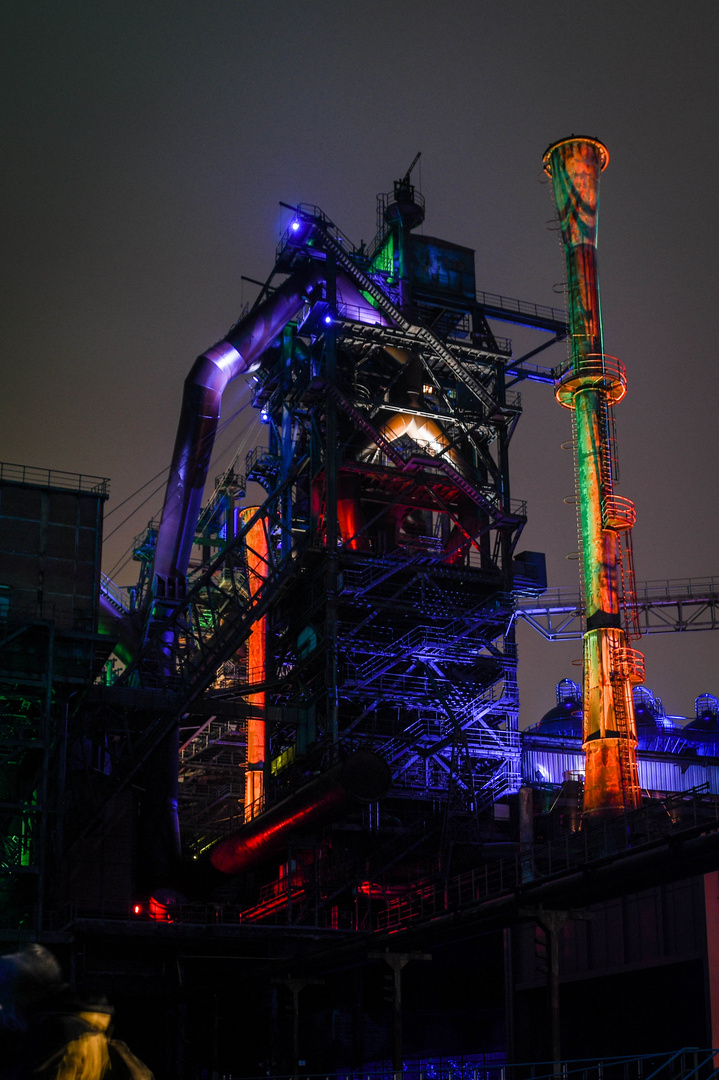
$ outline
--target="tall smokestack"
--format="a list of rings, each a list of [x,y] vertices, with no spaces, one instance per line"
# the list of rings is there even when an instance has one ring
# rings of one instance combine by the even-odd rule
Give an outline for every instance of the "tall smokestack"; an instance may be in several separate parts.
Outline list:
[[[596,255],[599,178],[608,161],[607,149],[597,139],[571,136],[550,146],[543,157],[544,170],[551,176],[566,260],[572,358],[554,388],[559,403],[574,412],[578,518],[586,623],[583,645],[584,707],[583,743],[586,756],[584,816],[617,814],[641,805],[636,762],[636,729],[631,684],[643,681],[643,656],[628,646],[628,635],[622,624],[620,605],[633,595],[630,565],[622,575],[622,533],[626,550],[630,551],[629,533],[635,517],[633,503],[614,494],[615,465],[610,437],[613,407],[626,393],[625,365],[604,353]]]

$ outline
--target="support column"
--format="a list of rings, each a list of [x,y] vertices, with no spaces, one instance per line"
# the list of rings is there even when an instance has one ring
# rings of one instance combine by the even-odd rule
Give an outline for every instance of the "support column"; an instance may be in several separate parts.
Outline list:
[[[401,1080],[403,1072],[403,1025],[402,1002],[402,970],[412,960],[432,960],[431,954],[419,953],[391,953],[387,951],[383,953],[369,953],[369,959],[382,959],[391,967],[393,975],[393,1074],[394,1080]]]
[[[338,739],[338,718],[337,595],[338,565],[337,547],[338,471],[337,405],[332,394],[327,394],[325,400],[326,415],[325,422],[325,477],[326,487],[325,510],[326,546],[328,560],[326,586],[326,628],[327,650],[326,658],[327,726],[326,738],[334,745]],[[325,359],[327,384],[331,387],[335,387],[337,374],[336,333],[336,262],[334,256],[328,251],[327,258],[326,291],[330,320],[325,329]]]
[[[248,699],[252,711],[247,720],[247,757],[245,775],[244,818],[246,823],[263,810],[265,764],[267,756],[267,736],[265,718],[265,691],[263,687],[250,695]],[[254,596],[267,577],[269,565],[269,552],[266,521],[261,516],[249,529],[245,536],[245,548],[250,596]],[[262,687],[266,679],[266,617],[262,617],[253,624],[248,641],[248,682]],[[240,511],[240,528],[257,512],[257,507],[247,507]]]

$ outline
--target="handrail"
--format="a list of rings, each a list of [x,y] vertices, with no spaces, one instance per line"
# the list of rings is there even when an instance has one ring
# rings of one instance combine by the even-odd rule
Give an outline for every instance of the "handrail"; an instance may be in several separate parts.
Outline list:
[[[658,815],[645,807],[612,819],[602,819],[576,833],[534,847],[532,880],[551,878],[607,857],[615,857],[686,831],[686,824],[673,821],[670,813]],[[382,932],[487,900],[508,893],[526,883],[526,866],[520,853],[454,876],[448,881],[426,881],[402,896],[390,901],[385,910],[377,913],[376,932]],[[688,828],[719,829],[719,805],[710,795],[708,801],[703,803],[700,795],[689,792],[679,796],[691,796],[694,809],[694,824]],[[662,800],[668,812],[675,801],[687,804],[687,797]],[[704,805],[705,815],[698,821],[696,810]]]
[[[382,325],[381,314],[378,309],[370,305],[364,306],[341,302],[337,306],[337,317],[346,321],[366,325]],[[499,337],[495,335],[494,340],[498,351],[504,355],[511,355],[511,339],[504,337]],[[457,338],[460,344],[464,343],[467,335],[460,331],[450,331],[446,336],[451,339]]]
[[[564,1080],[575,1077],[579,1080],[587,1080],[591,1077],[619,1080],[644,1080],[644,1068],[660,1061],[654,1074],[670,1068],[674,1062],[690,1055],[697,1060],[703,1054],[702,1062],[689,1071],[680,1065],[679,1072],[683,1080],[693,1077],[719,1053],[718,1049],[685,1047],[677,1051],[664,1051],[634,1055],[622,1055],[553,1061],[517,1062],[508,1063],[505,1052],[430,1054],[404,1059],[401,1072],[397,1072],[389,1059],[381,1059],[364,1063],[360,1066],[313,1073],[302,1073],[303,1080],[398,1080],[474,1080],[555,1080],[558,1075]],[[296,1080],[296,1073],[270,1072],[254,1076],[241,1075],[244,1080]],[[713,1080],[716,1071],[711,1069],[703,1074],[703,1080]],[[225,1080],[240,1080],[239,1075],[230,1073]],[[667,1080],[678,1074],[670,1073]]]
[[[479,303],[483,306],[490,306],[498,308],[507,312],[540,317],[568,325],[566,311],[546,305],[538,304],[483,291],[477,291],[476,295]]]
[[[700,601],[710,596],[719,596],[719,577],[713,576],[698,578],[655,579],[636,584],[636,594],[639,602],[643,599],[648,601],[665,599],[670,602],[690,598]],[[576,609],[580,610],[583,604],[580,594],[573,586],[561,586],[556,588],[547,590],[542,594],[541,603],[536,600],[528,600],[518,605],[521,610],[542,610],[554,606],[560,607],[564,610]]]
[[[0,480],[29,484],[38,486],[93,493],[105,496],[109,496],[109,479],[87,474],[81,474],[53,469],[47,469],[4,462],[0,462]]]
[[[115,606],[119,608],[121,614],[126,615],[130,613],[126,598],[121,588],[107,575],[101,571],[100,574],[100,588],[103,595],[109,599]]]

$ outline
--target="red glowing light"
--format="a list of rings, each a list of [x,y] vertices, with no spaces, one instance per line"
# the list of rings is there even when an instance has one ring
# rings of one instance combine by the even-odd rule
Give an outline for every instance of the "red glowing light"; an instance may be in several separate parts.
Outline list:
[[[158,921],[172,922],[173,921],[168,909],[168,905],[162,902],[153,896],[151,896],[149,902],[149,914],[151,919]]]

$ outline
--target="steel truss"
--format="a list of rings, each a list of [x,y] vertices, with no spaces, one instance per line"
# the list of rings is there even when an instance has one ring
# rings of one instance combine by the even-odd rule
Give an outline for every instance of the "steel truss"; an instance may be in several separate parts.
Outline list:
[[[254,399],[270,423],[270,447],[248,454],[246,477],[264,485],[268,498],[257,511],[271,539],[266,579],[250,603],[233,613],[210,618],[191,613],[218,609],[210,597],[220,564],[240,577],[243,570],[228,547],[189,592],[195,596],[166,619],[178,632],[153,634],[154,641],[177,642],[173,666],[189,697],[220,657],[231,656],[259,618],[268,617],[271,661],[260,685],[250,677],[233,691],[239,700],[264,690],[272,723],[270,755],[276,798],[299,782],[302,774],[356,748],[377,749],[391,764],[395,798],[455,799],[474,812],[519,782],[518,705],[515,650],[510,629],[513,611],[511,559],[525,519],[525,505],[509,500],[505,450],[521,410],[520,398],[504,393],[505,344],[489,347],[482,317],[482,336],[443,340],[404,319],[389,296],[337,246],[328,226],[314,214],[315,240],[395,322],[393,327],[370,325],[326,294],[321,312],[332,312],[324,324],[309,307],[258,373]],[[421,365],[432,402],[422,405],[394,401],[387,390],[403,376],[386,348],[407,350]],[[340,487],[348,482],[360,488],[364,522],[356,534],[341,537],[333,523]],[[399,413],[443,425],[443,446],[425,445],[408,435],[393,440],[385,432]],[[385,534],[387,518],[423,520],[428,529],[400,529],[390,542]],[[457,559],[447,562],[445,542],[451,529],[464,534]],[[466,529],[467,506],[472,507],[472,528]]]
[[[712,630],[719,627],[719,578],[698,578],[646,582],[637,585],[635,610],[638,625],[642,635],[648,634]],[[581,639],[583,632],[583,611],[579,594],[573,589],[548,590],[540,599],[521,600],[518,605],[517,614],[549,641]]]
[[[509,497],[508,446],[522,409],[520,396],[506,391],[511,345],[492,335],[480,303],[469,297],[447,304],[424,291],[415,311],[400,310],[392,282],[348,243],[320,211],[297,208],[304,229],[299,244],[290,232],[281,244],[274,273],[292,273],[320,260],[325,284],[265,354],[255,375],[254,400],[269,428],[268,446],[251,451],[235,490],[254,480],[266,490],[262,504],[221,542],[219,494],[200,518],[203,565],[190,573],[184,598],[155,597],[141,652],[113,687],[95,689],[89,715],[99,732],[124,726],[130,735],[113,743],[110,774],[114,791],[126,787],[175,728],[180,727],[180,799],[184,830],[197,851],[236,824],[249,726],[254,716],[268,722],[264,797],[271,804],[355,749],[371,749],[388,760],[392,772],[391,805],[422,807],[444,806],[443,843],[452,813],[471,818],[520,782],[513,556],[526,519],[526,505]],[[259,624],[266,625],[266,664],[261,672],[249,669],[247,642]],[[345,274],[368,303],[364,309],[338,299],[337,275]],[[261,525],[267,550],[252,550],[251,533]],[[261,581],[251,581],[250,562],[262,562]]]

